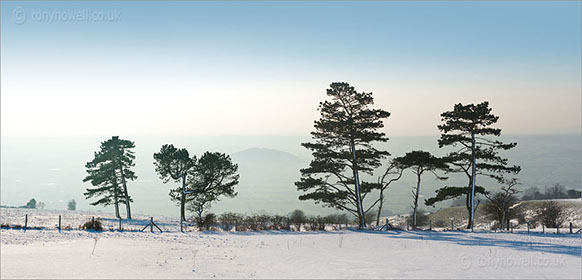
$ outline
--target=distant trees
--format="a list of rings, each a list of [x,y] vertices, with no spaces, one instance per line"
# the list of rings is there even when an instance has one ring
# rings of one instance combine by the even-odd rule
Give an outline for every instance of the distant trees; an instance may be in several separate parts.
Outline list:
[[[69,201],[67,205],[67,209],[72,211],[76,210],[76,201],[73,199]]]
[[[530,200],[558,199],[575,198],[580,198],[582,194],[580,191],[573,189],[566,190],[566,187],[557,183],[550,187],[546,187],[544,193],[540,192],[539,188],[535,187],[531,187],[526,189],[521,199],[525,201]]]
[[[173,189],[170,191],[170,195],[173,200],[179,200],[181,212],[181,222],[186,220],[185,214],[186,196],[186,180],[189,172],[191,172],[195,166],[197,160],[195,156],[191,157],[186,149],[177,149],[171,144],[162,145],[160,152],[152,154],[155,161],[154,163],[155,169],[164,183],[166,183],[171,180],[177,182],[181,182],[181,188]]]
[[[37,201],[33,198],[27,202],[25,206],[23,206],[23,208],[36,209],[37,207]]]
[[[416,175],[417,179],[416,188],[412,190],[413,199],[412,227],[416,230],[417,222],[418,199],[420,195],[421,177],[425,172],[431,172],[437,179],[444,180],[448,178],[437,175],[436,170],[447,170],[447,165],[443,161],[443,160],[434,156],[428,152],[424,151],[413,151],[405,154],[405,156],[395,158],[394,161],[402,168],[411,170]]]
[[[384,142],[388,139],[380,129],[384,126],[382,120],[390,116],[389,112],[379,109],[370,108],[373,103],[372,93],[358,92],[347,83],[339,82],[333,82],[327,91],[327,95],[332,99],[320,103],[318,109],[321,114],[320,119],[315,121],[315,129],[311,134],[314,141],[302,144],[305,148],[310,149],[314,158],[308,167],[300,170],[302,178],[294,184],[303,194],[299,196],[299,200],[313,200],[326,206],[349,212],[359,218],[359,229],[366,228],[365,212],[369,211],[373,205],[366,210],[363,205],[364,197],[373,190],[380,187],[379,183],[363,181],[359,173],[372,174],[375,169],[381,165],[380,161],[390,153],[376,149],[371,145],[375,142]]]
[[[84,194],[87,199],[97,196],[101,198],[90,205],[114,205],[116,217],[120,218],[118,203],[124,203],[126,206],[126,211],[127,219],[131,219],[131,210],[130,203],[134,200],[128,195],[127,181],[137,179],[137,175],[130,169],[135,165],[133,161],[135,157],[132,149],[135,147],[134,142],[127,140],[121,139],[117,136],[114,136],[110,139],[101,143],[100,150],[94,153],[94,159],[85,165],[88,176],[83,179],[83,183],[88,181],[96,188],[87,188]]]
[[[448,154],[443,158],[449,166],[449,172],[466,174],[469,183],[466,187],[452,186],[446,186],[436,191],[436,196],[425,200],[426,205],[434,205],[434,203],[466,195],[466,206],[469,213],[469,222],[466,228],[473,228],[474,198],[476,193],[484,194],[486,189],[476,184],[476,175],[483,175],[502,182],[504,174],[517,174],[522,169],[518,166],[509,166],[506,159],[499,155],[499,150],[508,150],[515,147],[518,143],[504,143],[498,140],[489,139],[488,136],[500,137],[501,129],[490,127],[498,121],[499,117],[492,114],[487,101],[476,105],[472,104],[464,105],[460,103],[455,105],[453,111],[448,111],[441,114],[443,124],[437,126],[442,133],[438,142],[440,148],[447,147],[453,147],[457,150]]]
[[[234,190],[234,186],[239,184],[238,165],[232,162],[230,156],[217,152],[205,152],[198,160],[190,173],[187,184],[188,188],[187,192],[189,193],[186,199],[189,204],[188,208],[197,214],[198,221],[202,221],[203,212],[211,207],[212,203],[219,200],[221,196],[234,197],[238,194]]]

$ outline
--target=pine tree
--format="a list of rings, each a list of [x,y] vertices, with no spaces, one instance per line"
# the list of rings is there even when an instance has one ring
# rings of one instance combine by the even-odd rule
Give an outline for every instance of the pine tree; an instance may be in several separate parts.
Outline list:
[[[130,168],[134,166],[133,160],[135,159],[134,153],[131,149],[135,147],[133,142],[121,139],[117,136],[114,136],[110,139],[101,143],[100,151],[94,153],[94,159],[86,164],[88,176],[82,182],[90,181],[95,188],[87,188],[84,194],[87,199],[97,196],[99,199],[90,205],[115,205],[116,216],[120,218],[118,204],[122,203],[126,205],[126,209],[127,219],[131,219],[131,211],[130,204],[134,200],[128,195],[127,184],[127,180],[134,180],[138,178]]]
[[[413,214],[412,225],[414,229],[416,229],[417,223],[418,199],[420,195],[421,177],[425,172],[431,172],[437,179],[444,180],[448,178],[440,176],[435,172],[438,170],[447,170],[447,165],[442,160],[425,151],[413,151],[405,154],[405,156],[394,159],[397,164],[403,168],[407,169],[411,169],[413,173],[417,176],[417,181],[416,188],[412,191],[413,197]]]
[[[366,227],[365,213],[371,209],[364,210],[363,201],[366,195],[375,189],[379,189],[381,184],[363,181],[360,177],[360,173],[372,174],[375,169],[381,165],[381,160],[390,154],[386,151],[379,151],[372,146],[372,142],[384,142],[388,140],[384,133],[379,130],[384,126],[382,120],[389,117],[390,113],[380,109],[370,109],[373,102],[372,93],[359,93],[347,83],[337,82],[330,85],[327,94],[332,100],[320,103],[319,108],[322,117],[314,123],[315,130],[311,134],[314,141],[301,144],[306,148],[312,151],[313,159],[308,167],[300,170],[302,177],[296,184],[298,191],[305,193],[299,196],[299,200],[313,200],[317,203],[322,203],[326,206],[348,211],[357,217],[361,229]]]
[[[159,174],[164,183],[166,183],[171,180],[177,182],[181,182],[182,186],[170,191],[170,195],[171,199],[180,203],[181,217],[181,221],[185,221],[186,187],[186,181],[188,173],[194,168],[197,160],[194,155],[191,159],[188,152],[186,149],[177,149],[171,144],[162,145],[160,152],[153,155],[155,161],[154,163],[156,172]],[[172,193],[179,193],[179,199],[175,199]]]
[[[491,136],[499,137],[502,129],[490,127],[498,121],[499,117],[492,114],[487,101],[476,105],[472,104],[464,105],[460,103],[455,105],[453,111],[448,111],[441,114],[443,124],[437,126],[442,133],[438,142],[440,149],[446,146],[458,149],[443,158],[449,166],[449,172],[466,174],[469,183],[466,187],[446,186],[436,191],[436,196],[426,200],[426,205],[434,205],[434,203],[466,195],[466,204],[469,214],[469,222],[467,228],[473,229],[475,204],[474,200],[476,193],[486,194],[484,187],[476,185],[476,175],[482,175],[495,179],[501,183],[504,181],[504,174],[517,174],[522,169],[518,166],[509,166],[507,159],[500,156],[499,151],[514,148],[518,143],[504,143],[498,140],[489,139]]]
[[[217,152],[205,152],[197,161],[188,178],[188,195],[186,199],[189,204],[189,209],[197,213],[198,219],[198,223],[202,221],[203,212],[211,207],[211,204],[219,200],[221,196],[234,197],[238,194],[234,190],[234,186],[239,183],[238,166],[237,164],[232,163],[230,156]],[[179,195],[176,191],[170,194],[177,198]]]

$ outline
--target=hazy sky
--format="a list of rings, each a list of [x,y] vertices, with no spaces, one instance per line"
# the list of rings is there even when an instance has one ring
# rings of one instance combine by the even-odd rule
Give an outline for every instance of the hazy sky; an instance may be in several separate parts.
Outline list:
[[[490,101],[495,113],[501,116],[499,126],[508,134],[581,133],[581,2],[448,2],[444,3],[354,2],[171,2],[56,2],[46,3],[1,1],[1,135],[106,135],[149,134],[160,135],[307,134],[312,128],[318,102],[326,98],[325,90],[332,81],[347,81],[361,91],[373,91],[377,105],[393,113],[387,122],[388,135],[436,135],[440,112],[452,109],[454,103]]]

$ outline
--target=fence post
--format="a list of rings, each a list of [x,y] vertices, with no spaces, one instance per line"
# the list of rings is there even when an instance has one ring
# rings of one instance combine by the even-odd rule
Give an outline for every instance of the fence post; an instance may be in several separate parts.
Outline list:
[[[386,231],[388,231],[389,225],[389,220],[387,217],[385,225],[386,227]]]
[[[95,219],[93,215],[92,220],[92,225],[94,229],[95,227]]]
[[[527,233],[531,232],[530,231],[530,226],[529,222],[525,224],[527,224]]]
[[[59,215],[59,226],[58,227],[60,233],[61,231],[61,215]]]
[[[150,220],[151,224],[150,222],[150,227],[152,234],[153,232],[153,217],[151,217]]]
[[[513,226],[511,222],[509,222],[510,232],[513,233]]]
[[[454,222],[451,218],[451,230],[454,230]]]
[[[433,221],[429,220],[429,230],[432,231],[432,222]]]
[[[556,229],[556,234],[559,234],[559,224]]]
[[[123,230],[122,229],[122,224],[121,217],[119,217],[119,231]]]
[[[28,215],[28,214],[25,214],[25,220],[24,231],[25,233],[27,229]]]
[[[573,232],[573,226],[572,222],[570,222],[569,227],[569,233],[572,234]]]
[[[542,233],[545,233],[545,226],[546,225],[542,224]]]

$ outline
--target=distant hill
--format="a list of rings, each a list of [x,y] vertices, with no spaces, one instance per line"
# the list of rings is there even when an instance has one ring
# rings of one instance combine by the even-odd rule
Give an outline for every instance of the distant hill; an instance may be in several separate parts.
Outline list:
[[[308,161],[286,152],[278,150],[265,148],[252,148],[231,154],[232,159],[237,163],[239,163],[239,168],[252,168],[256,167],[277,169],[275,168],[284,168],[300,166],[307,164]]]

